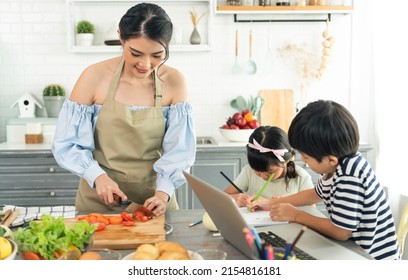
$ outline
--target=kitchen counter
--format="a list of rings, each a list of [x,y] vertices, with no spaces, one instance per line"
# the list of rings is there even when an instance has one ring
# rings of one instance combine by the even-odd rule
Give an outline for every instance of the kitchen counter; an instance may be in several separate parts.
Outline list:
[[[226,140],[221,137],[215,137],[199,136],[197,142],[197,148],[208,148],[221,147],[219,148],[228,147],[245,147],[247,143],[245,142],[231,142]],[[0,150],[50,150],[52,143],[29,144],[12,142],[4,142],[0,144]]]

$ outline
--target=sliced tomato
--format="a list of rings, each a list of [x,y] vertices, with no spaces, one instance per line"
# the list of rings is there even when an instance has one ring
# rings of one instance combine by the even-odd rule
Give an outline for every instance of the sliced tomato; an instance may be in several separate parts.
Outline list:
[[[121,224],[123,220],[121,216],[109,216],[108,218],[110,222],[110,224],[114,224],[118,225],[118,224],[120,225]]]
[[[122,221],[122,225],[127,226],[131,226],[135,225],[135,221],[134,220],[130,221],[124,220]]]
[[[147,222],[149,219],[149,217],[145,216],[143,216],[141,220],[143,222]]]
[[[125,221],[134,221],[133,216],[126,212],[122,212],[121,215],[122,219]]]
[[[143,216],[145,216],[142,212],[138,211],[134,211],[132,215],[135,220],[139,221],[141,220]]]
[[[106,224],[104,222],[96,221],[91,221],[91,225],[92,224],[96,226],[96,230],[94,231],[98,232],[104,230],[106,228]]]
[[[41,258],[39,254],[38,253],[27,251],[29,252],[23,252],[22,255],[23,259],[26,260],[41,260]]]

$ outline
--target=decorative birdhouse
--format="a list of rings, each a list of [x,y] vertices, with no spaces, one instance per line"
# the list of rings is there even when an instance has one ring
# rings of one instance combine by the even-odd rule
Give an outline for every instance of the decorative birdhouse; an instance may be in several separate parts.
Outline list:
[[[18,104],[20,113],[19,117],[22,118],[35,118],[35,108],[36,104],[39,108],[42,108],[42,105],[36,100],[34,96],[33,96],[29,93],[24,93],[11,107],[11,108]]]

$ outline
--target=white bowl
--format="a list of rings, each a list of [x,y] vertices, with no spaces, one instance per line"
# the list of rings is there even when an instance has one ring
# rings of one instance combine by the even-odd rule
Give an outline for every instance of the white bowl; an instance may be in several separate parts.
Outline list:
[[[224,129],[220,128],[220,132],[223,136],[225,138],[229,141],[236,142],[248,142],[249,140],[249,138],[254,131],[256,129]]]

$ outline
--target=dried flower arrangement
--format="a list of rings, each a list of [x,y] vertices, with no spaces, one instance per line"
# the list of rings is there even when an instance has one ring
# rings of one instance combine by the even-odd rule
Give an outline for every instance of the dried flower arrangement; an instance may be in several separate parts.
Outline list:
[[[334,37],[330,36],[328,30],[328,23],[326,23],[326,30],[322,34],[324,40],[322,44],[323,46],[322,55],[320,61],[316,55],[312,53],[307,50],[307,44],[305,43],[298,45],[289,43],[285,43],[282,47],[277,49],[280,56],[286,60],[292,61],[296,71],[300,77],[300,93],[301,91],[300,103],[304,105],[306,101],[305,90],[309,85],[312,80],[317,79],[321,79],[323,75],[326,71],[328,62],[332,51],[332,47],[334,42]]]
[[[192,21],[194,27],[196,27],[202,18],[205,14],[205,13],[200,14],[202,15],[198,15],[194,8],[193,9],[192,11],[189,11],[191,17],[191,21]]]

